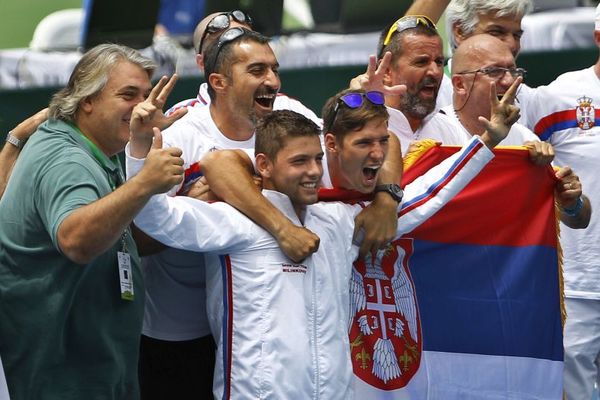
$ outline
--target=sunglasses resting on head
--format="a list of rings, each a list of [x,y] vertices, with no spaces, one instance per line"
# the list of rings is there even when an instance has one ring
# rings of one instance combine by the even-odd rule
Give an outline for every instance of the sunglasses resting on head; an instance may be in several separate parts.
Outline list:
[[[222,13],[214,17],[208,24],[200,40],[199,45],[197,50],[200,55],[203,48],[203,43],[207,35],[210,34],[222,31],[230,27],[231,19],[236,21],[241,24],[245,24],[251,28],[253,23],[252,18],[246,13],[240,10],[235,10],[230,12]]]
[[[427,28],[437,32],[436,26],[432,20],[428,17],[424,15],[407,15],[396,20],[390,27],[384,40],[380,51],[379,58],[383,57],[383,51],[385,47],[389,44],[394,33],[399,33],[408,29],[416,28],[418,26],[423,26]]]
[[[333,116],[329,125],[327,129],[323,130],[326,132],[334,125],[338,112],[340,105],[343,104],[352,109],[360,108],[364,103],[364,99],[366,99],[371,103],[375,105],[384,105],[385,101],[385,98],[382,92],[376,91],[370,91],[365,93],[357,92],[353,92],[347,93],[341,96],[336,103],[333,112]]]

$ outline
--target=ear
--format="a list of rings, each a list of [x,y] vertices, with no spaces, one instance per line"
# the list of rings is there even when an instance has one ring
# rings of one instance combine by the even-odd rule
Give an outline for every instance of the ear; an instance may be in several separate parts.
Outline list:
[[[384,72],[382,81],[383,85],[390,86],[392,86],[392,81],[393,83],[392,76],[392,63],[396,61],[393,60],[391,61],[390,62],[390,66],[387,68],[386,68]]]
[[[93,102],[90,96],[89,96],[80,102],[80,104],[79,109],[88,114],[92,111],[93,107]]]
[[[327,153],[331,153],[333,154],[338,153],[339,150],[335,135],[331,133],[326,133],[324,139],[324,143],[325,149]]]
[[[227,77],[225,75],[217,73],[213,73],[209,75],[208,82],[211,87],[212,87],[215,92],[222,92],[227,87],[228,83]]]
[[[452,27],[452,33],[454,37],[455,42],[457,46],[460,45],[461,42],[466,39],[466,35],[463,29],[460,25],[459,23],[454,23]]]
[[[256,169],[262,178],[271,178],[272,176],[273,164],[269,158],[263,153],[258,153],[255,157],[255,161]]]
[[[465,81],[461,75],[456,74],[452,76],[451,80],[453,88],[453,91],[457,94],[463,94],[467,92],[469,90],[467,89]]]
[[[595,30],[594,33],[594,39],[597,46],[598,47],[600,48],[600,30]]]

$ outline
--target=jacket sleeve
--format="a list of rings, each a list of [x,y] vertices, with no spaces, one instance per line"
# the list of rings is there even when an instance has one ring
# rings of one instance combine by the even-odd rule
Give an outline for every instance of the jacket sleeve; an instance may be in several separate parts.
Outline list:
[[[424,174],[409,184],[405,186],[403,200],[399,206],[397,235],[398,237],[413,230],[438,211],[466,186],[485,166],[495,155],[482,142],[478,136],[474,136],[461,150],[429,170]]]
[[[155,239],[170,247],[191,251],[224,253],[249,247],[254,241],[257,229],[252,222],[228,204],[220,202],[214,203],[208,203],[195,199],[182,196],[172,197],[164,194],[160,194],[152,197],[146,205],[134,219],[136,226]]]

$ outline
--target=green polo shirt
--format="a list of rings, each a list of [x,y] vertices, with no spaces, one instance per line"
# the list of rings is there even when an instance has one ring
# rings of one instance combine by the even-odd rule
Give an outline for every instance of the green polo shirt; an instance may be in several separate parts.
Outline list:
[[[57,233],[60,224],[70,213],[111,193],[115,184],[115,176],[122,172],[119,164],[104,156],[100,161],[74,127],[61,121],[51,120],[42,125],[25,146],[15,166],[4,196],[0,201],[0,351],[11,396],[13,400],[32,399],[88,400],[95,399],[138,399],[137,374],[138,343],[143,316],[144,290],[136,247],[129,232],[125,234],[126,247],[131,255],[134,287],[134,301],[121,299],[117,252],[123,247],[120,241],[87,265],[76,264],[65,257],[58,248]]]

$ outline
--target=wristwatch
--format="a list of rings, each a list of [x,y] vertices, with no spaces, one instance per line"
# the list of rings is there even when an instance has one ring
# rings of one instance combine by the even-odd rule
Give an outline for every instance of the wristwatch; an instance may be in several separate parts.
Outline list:
[[[377,185],[374,190],[374,192],[385,192],[389,194],[395,201],[400,202],[402,201],[403,195],[404,194],[402,189],[401,188],[398,184],[384,184],[380,185]]]
[[[13,145],[19,149],[22,149],[25,143],[25,141],[19,139],[12,134],[12,131],[9,131],[6,137],[6,142],[7,142]]]

